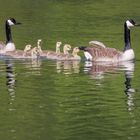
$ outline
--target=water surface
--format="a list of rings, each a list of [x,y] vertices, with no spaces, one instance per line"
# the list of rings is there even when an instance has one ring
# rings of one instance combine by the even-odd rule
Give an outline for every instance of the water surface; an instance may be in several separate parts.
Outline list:
[[[0,139],[7,140],[23,140],[27,139],[34,140],[57,140],[61,139],[72,140],[90,140],[88,139],[105,140],[120,139],[122,140],[139,139],[140,119],[140,85],[139,87],[140,50],[139,43],[140,31],[139,27],[131,30],[132,40],[132,45],[136,55],[136,59],[135,63],[119,64],[97,64],[84,61],[83,54],[79,53],[82,58],[81,62],[77,61],[57,61],[34,59],[24,60],[16,60],[1,58],[0,61],[0,115]],[[0,40],[5,40],[4,23],[8,17],[14,17],[23,24],[20,26],[12,28],[14,41],[18,49],[23,49],[26,44],[36,45],[37,39],[41,38],[43,40],[42,49],[48,49],[55,50],[55,45],[56,41],[60,41],[71,44],[73,47],[83,45],[87,45],[90,40],[98,40],[104,42],[107,46],[116,48],[122,50],[124,45],[123,40],[123,27],[124,21],[128,18],[132,18],[140,22],[139,12],[139,0],[131,1],[119,0],[115,1],[109,0],[101,0],[95,1],[89,0],[85,1],[81,0],[77,1],[71,0],[63,1],[65,0],[36,0],[12,1],[6,0],[1,2],[0,25],[1,29],[0,36]]]

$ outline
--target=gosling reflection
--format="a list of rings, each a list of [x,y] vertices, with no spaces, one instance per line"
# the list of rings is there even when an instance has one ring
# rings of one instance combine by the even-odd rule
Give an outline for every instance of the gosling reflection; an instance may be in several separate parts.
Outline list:
[[[12,104],[12,103],[15,99],[15,95],[16,97],[15,92],[15,85],[16,81],[15,78],[15,74],[13,64],[11,60],[7,60],[5,61],[6,67],[6,72],[7,76],[6,74],[7,82],[6,83],[10,97],[10,104]],[[15,109],[9,108],[9,110],[13,110]]]
[[[134,90],[131,85],[132,77],[130,77],[127,75],[125,75],[126,79],[125,83],[126,89],[125,91],[126,95],[130,96],[131,94],[135,92],[135,88]]]
[[[37,58],[33,59],[30,59],[25,61],[24,64],[28,71],[27,72],[27,73],[35,75],[41,75],[41,71],[40,73],[42,63],[41,59]]]
[[[71,74],[74,73],[79,73],[80,69],[80,61],[78,60],[75,60],[71,61],[56,61],[56,67],[57,73]]]

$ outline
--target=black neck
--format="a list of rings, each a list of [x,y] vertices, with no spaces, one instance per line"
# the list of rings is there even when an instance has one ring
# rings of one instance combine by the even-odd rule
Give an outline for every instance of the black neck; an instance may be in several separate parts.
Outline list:
[[[11,28],[8,24],[6,20],[5,26],[6,34],[6,45],[8,42],[12,42],[12,39]]]
[[[130,32],[130,28],[129,30],[127,26],[125,22],[124,27],[124,38],[125,44],[124,51],[129,50],[127,49],[131,49],[131,45]]]

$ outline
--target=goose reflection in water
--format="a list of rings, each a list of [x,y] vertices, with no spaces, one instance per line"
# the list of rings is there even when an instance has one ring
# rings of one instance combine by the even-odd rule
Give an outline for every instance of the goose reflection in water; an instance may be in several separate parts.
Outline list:
[[[7,82],[6,83],[10,97],[10,102],[11,106],[13,102],[15,99],[15,95],[16,97],[15,93],[15,89],[16,85],[15,87],[16,80],[15,79],[15,74],[14,70],[13,63],[11,60],[7,60],[5,61],[6,67],[6,72],[7,76],[6,74]],[[9,108],[10,112],[12,110],[16,110],[13,108]]]
[[[38,58],[33,58],[31,59],[25,60],[24,63],[25,67],[27,70],[26,74],[40,75],[41,75],[40,69],[41,71],[42,60]]]
[[[134,100],[133,102],[134,98],[134,95],[136,94],[134,94],[136,91],[134,88],[133,89],[131,84],[133,76],[133,71],[125,71],[125,77],[126,81],[124,82],[125,84],[125,88],[127,89],[124,90],[127,96],[127,99],[128,111],[132,111],[133,110],[135,105],[134,104]]]
[[[97,62],[85,61],[84,72],[89,74],[90,75],[92,79],[103,79],[105,74],[108,73],[114,73],[114,74],[119,72],[120,70],[127,71],[129,74],[130,72],[133,73],[134,69],[134,63],[132,62],[121,62],[117,63],[105,62]]]
[[[124,91],[127,96],[127,100],[128,110],[131,111],[134,107],[134,103],[133,101],[136,90],[133,88],[132,87],[131,83],[134,73],[134,71],[135,63],[131,61],[130,62],[108,63],[95,63],[88,61],[86,63],[85,61],[85,66],[84,71],[90,75],[92,79],[96,80],[97,82],[98,80],[98,86],[101,85],[100,83],[102,79],[104,79],[105,72],[106,73],[118,73],[120,71],[124,71],[125,73],[125,80],[124,85],[125,83],[125,89]]]
[[[36,70],[41,69],[42,62],[41,59],[30,59],[26,61],[25,60],[26,67],[29,68]]]
[[[132,70],[125,70],[125,80],[124,85],[125,83],[125,89],[124,91],[127,96],[127,100],[126,101],[128,113],[130,117],[130,120],[129,121],[131,125],[128,127],[132,129],[133,130],[129,133],[128,138],[129,139],[133,139],[133,134],[134,136],[133,132],[134,128],[137,128],[137,122],[138,122],[136,118],[136,115],[134,110],[136,109],[135,104],[135,94],[137,91],[137,89],[134,89],[132,85],[132,81],[134,74],[134,69]]]
[[[56,61],[56,67],[57,73],[61,73],[61,72],[65,74],[79,73],[80,71],[80,60],[73,60],[69,61]]]

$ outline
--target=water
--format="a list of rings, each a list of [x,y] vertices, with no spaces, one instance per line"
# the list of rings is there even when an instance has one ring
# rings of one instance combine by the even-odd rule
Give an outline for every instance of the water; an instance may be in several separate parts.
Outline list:
[[[81,62],[41,60],[24,60],[0,59],[0,127],[0,139],[5,140],[23,140],[27,139],[34,140],[58,140],[62,139],[73,140],[87,140],[91,139],[102,140],[129,140],[134,139],[136,140],[140,138],[139,130],[140,126],[140,102],[139,72],[140,64],[140,50],[139,46],[140,28],[136,28],[131,30],[132,44],[136,55],[136,59],[135,63],[130,63],[117,65],[107,64],[98,64],[85,62],[83,58]],[[55,50],[55,45],[56,41],[60,41],[71,44],[73,47],[83,45],[87,45],[89,41],[94,40],[102,41],[105,45],[122,50],[124,45],[123,40],[123,27],[124,21],[128,18],[132,18],[140,23],[140,16],[139,1],[126,0],[111,1],[113,0],[100,0],[96,1],[88,0],[87,1],[81,0],[77,1],[71,0],[64,1],[54,0],[36,0],[12,1],[6,0],[1,2],[0,24],[1,28],[0,36],[0,40],[5,40],[4,21],[9,17],[14,17],[24,24],[12,28],[14,41],[18,49],[23,49],[26,44],[36,45],[37,39],[41,38],[43,41],[42,48],[45,49]],[[79,56],[83,57],[82,52]]]

